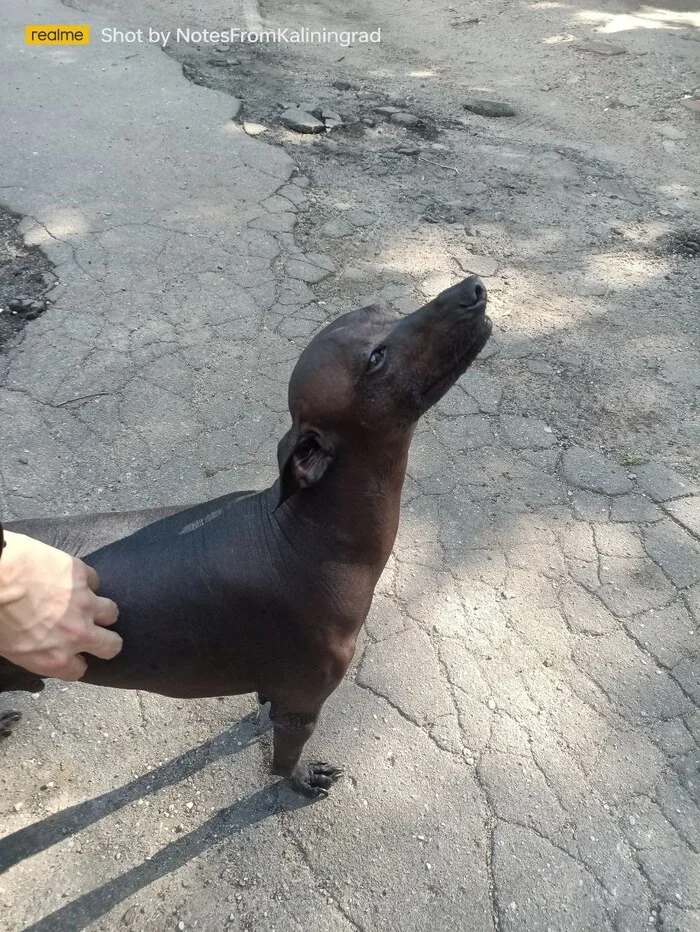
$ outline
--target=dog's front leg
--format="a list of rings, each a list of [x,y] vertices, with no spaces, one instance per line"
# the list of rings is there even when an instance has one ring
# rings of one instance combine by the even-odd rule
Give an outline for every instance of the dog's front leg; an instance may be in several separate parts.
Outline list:
[[[273,701],[270,712],[270,717],[274,727],[272,772],[276,775],[287,777],[294,789],[312,797],[327,796],[328,788],[342,775],[342,771],[324,762],[301,763],[300,758],[304,746],[313,733],[320,711],[320,707],[313,713],[301,713],[287,711],[278,704]]]

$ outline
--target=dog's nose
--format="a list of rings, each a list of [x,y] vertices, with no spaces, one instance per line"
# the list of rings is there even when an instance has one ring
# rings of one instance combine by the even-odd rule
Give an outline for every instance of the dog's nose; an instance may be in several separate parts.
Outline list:
[[[467,310],[483,310],[486,304],[487,292],[482,280],[477,276],[470,276],[459,283],[444,291],[439,295],[438,300],[445,308],[456,307],[463,308]]]

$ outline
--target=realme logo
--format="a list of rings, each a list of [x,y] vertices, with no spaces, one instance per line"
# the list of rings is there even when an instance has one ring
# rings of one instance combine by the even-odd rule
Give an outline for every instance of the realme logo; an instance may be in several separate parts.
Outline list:
[[[27,45],[86,45],[90,43],[90,27],[86,25],[40,25],[25,25],[25,41]]]

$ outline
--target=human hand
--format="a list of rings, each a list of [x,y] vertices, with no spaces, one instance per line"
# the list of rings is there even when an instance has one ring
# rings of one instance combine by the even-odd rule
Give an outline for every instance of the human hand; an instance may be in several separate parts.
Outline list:
[[[95,595],[100,583],[97,572],[77,558],[22,534],[4,531],[6,545],[0,556],[0,656],[38,675],[66,680],[79,680],[86,671],[86,662],[80,655],[83,651],[103,659],[111,659],[121,651],[122,640],[119,635],[104,628],[116,622],[119,612],[114,601]]]

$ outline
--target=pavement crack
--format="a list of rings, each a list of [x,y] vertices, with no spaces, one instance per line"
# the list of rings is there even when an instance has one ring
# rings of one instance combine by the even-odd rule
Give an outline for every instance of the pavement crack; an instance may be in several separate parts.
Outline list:
[[[332,905],[348,924],[358,932],[368,932],[365,926],[353,918],[341,902],[342,893],[332,876],[328,875],[322,880],[323,884],[333,891],[332,903],[328,903],[329,898],[326,890],[316,890],[320,895],[325,896],[327,905]],[[294,844],[304,864],[315,882],[318,878],[318,868],[315,866],[301,840],[289,825],[285,825],[282,830],[283,834]]]
[[[487,815],[485,828],[487,839],[485,854],[485,860],[488,882],[488,889],[491,917],[494,932],[500,932],[502,911],[499,901],[497,882],[495,874],[495,863],[496,859],[495,844],[495,829],[498,821],[489,792],[480,772],[479,765],[474,768],[475,780],[483,800]]]

